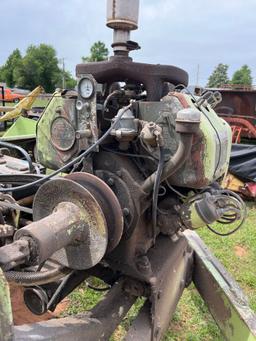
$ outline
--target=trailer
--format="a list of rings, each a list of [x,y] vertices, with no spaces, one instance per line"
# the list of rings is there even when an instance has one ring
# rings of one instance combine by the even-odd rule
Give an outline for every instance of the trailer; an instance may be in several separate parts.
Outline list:
[[[252,141],[256,139],[256,90],[254,87],[250,86],[234,85],[230,84],[225,86],[223,86],[217,89],[210,89],[213,90],[217,90],[221,93],[222,97],[221,103],[217,105],[215,109],[217,113],[227,121],[230,125],[232,129],[232,133],[233,143],[239,143],[243,140]]]

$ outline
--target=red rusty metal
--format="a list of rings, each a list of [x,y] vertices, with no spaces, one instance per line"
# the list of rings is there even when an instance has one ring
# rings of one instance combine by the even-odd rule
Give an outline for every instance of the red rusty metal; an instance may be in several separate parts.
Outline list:
[[[189,108],[189,105],[184,95],[184,94],[177,92],[170,92],[170,95],[177,98],[180,102],[182,104],[183,108]]]
[[[244,187],[242,187],[241,186],[240,191],[246,198],[255,199],[256,197],[256,183],[252,182],[247,182],[249,183],[245,183]]]
[[[226,116],[222,117],[229,123],[232,129],[232,142],[235,143],[240,143],[241,137],[244,137],[256,139],[256,129],[254,125],[250,123],[247,119],[234,117],[224,117]]]
[[[215,108],[216,112],[228,122],[233,127],[233,142],[240,142],[241,137],[252,139],[256,139],[256,90],[251,87],[235,85],[236,86],[229,85],[229,87],[224,86],[218,90],[222,96],[222,102]]]
[[[232,143],[240,143],[241,141],[241,134],[242,128],[237,126],[231,126],[232,132]]]

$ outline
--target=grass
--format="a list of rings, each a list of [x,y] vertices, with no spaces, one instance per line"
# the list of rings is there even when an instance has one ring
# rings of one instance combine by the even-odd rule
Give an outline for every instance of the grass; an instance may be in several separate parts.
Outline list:
[[[224,238],[213,234],[207,229],[202,229],[198,232],[201,237],[216,256],[233,276],[248,296],[251,308],[256,312],[256,279],[255,274],[256,252],[256,231],[255,227],[256,213],[256,208],[251,205],[248,209],[248,216],[245,225],[237,232],[233,235]],[[163,339],[165,341],[225,341],[217,326],[208,311],[206,306],[192,284],[188,289],[185,290],[170,324],[170,326]],[[81,287],[70,295],[71,303],[66,313],[73,314],[89,309],[101,298],[101,294],[93,291],[84,287]],[[139,300],[132,308],[122,323],[117,329],[113,335],[110,341],[117,341],[122,340],[131,322],[135,317],[143,301]]]
[[[36,98],[32,106],[33,107],[45,107],[49,101],[50,99],[50,97],[42,97],[38,96],[40,97]],[[18,103],[11,102],[7,102],[4,104],[8,107],[13,107]],[[0,100],[0,105],[2,105],[2,103]]]
[[[50,97],[46,98],[38,97],[34,102],[32,106],[33,107],[45,107],[48,103],[50,99]]]

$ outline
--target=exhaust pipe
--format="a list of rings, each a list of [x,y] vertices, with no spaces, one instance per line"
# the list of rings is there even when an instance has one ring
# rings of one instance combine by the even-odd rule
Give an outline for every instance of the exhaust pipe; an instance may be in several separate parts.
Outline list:
[[[128,55],[130,51],[139,48],[138,44],[130,41],[130,31],[138,28],[139,2],[139,0],[107,0],[107,21],[106,25],[114,30],[113,35],[113,42],[112,46],[115,54],[123,54]]]

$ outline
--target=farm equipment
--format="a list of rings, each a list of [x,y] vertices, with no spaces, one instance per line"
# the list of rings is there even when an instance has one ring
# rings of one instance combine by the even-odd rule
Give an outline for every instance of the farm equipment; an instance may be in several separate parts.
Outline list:
[[[256,140],[256,118],[255,114],[256,98],[256,90],[249,86],[236,85],[229,84],[231,85],[224,86],[217,90],[222,94],[222,102],[216,106],[216,111],[218,115],[224,118],[230,125],[232,129],[232,143],[240,143],[242,139],[245,140]]]
[[[231,145],[231,129],[223,119],[219,118],[205,97],[196,98],[181,91],[188,84],[188,76],[185,71],[173,66],[147,64],[134,62],[129,56],[129,52],[139,48],[138,44],[130,40],[130,31],[137,28],[139,0],[107,0],[107,26],[114,29],[113,56],[107,61],[77,65],[78,91],[56,91],[37,124],[37,161],[46,168],[54,170],[48,176],[26,172],[0,174],[1,239],[0,262],[3,273],[0,278],[0,337],[2,341],[56,340],[108,340],[138,297],[145,297],[145,303],[127,332],[126,340],[161,340],[184,289],[193,280],[227,340],[256,340],[256,321],[241,290],[217,260],[213,257],[193,230],[205,226],[217,233],[211,225],[215,221],[238,230],[245,218],[246,207],[238,195],[219,187],[228,167]],[[107,295],[91,311],[78,316],[66,317],[28,325],[13,326],[7,281],[24,286],[24,302],[34,314],[40,315],[47,311],[54,311],[58,303],[90,276],[97,277],[106,283]]]
[[[41,86],[38,86],[25,97],[22,98],[21,101],[17,103],[14,107],[6,106],[5,105],[0,107],[0,111],[5,113],[4,115],[0,116],[0,122],[3,122],[18,118],[19,117],[23,114],[31,109],[33,104],[36,99],[44,90]]]
[[[4,147],[7,143],[11,142],[20,146],[24,148],[33,156],[35,149],[36,127],[36,122],[39,118],[33,114],[29,114],[35,101],[45,90],[40,86],[38,86],[19,102],[13,107],[8,105],[7,107],[3,96],[2,106],[0,106],[0,113],[3,113],[0,117],[0,122],[3,126],[3,130],[0,141],[0,146]],[[16,148],[12,148],[12,153],[14,149]]]

